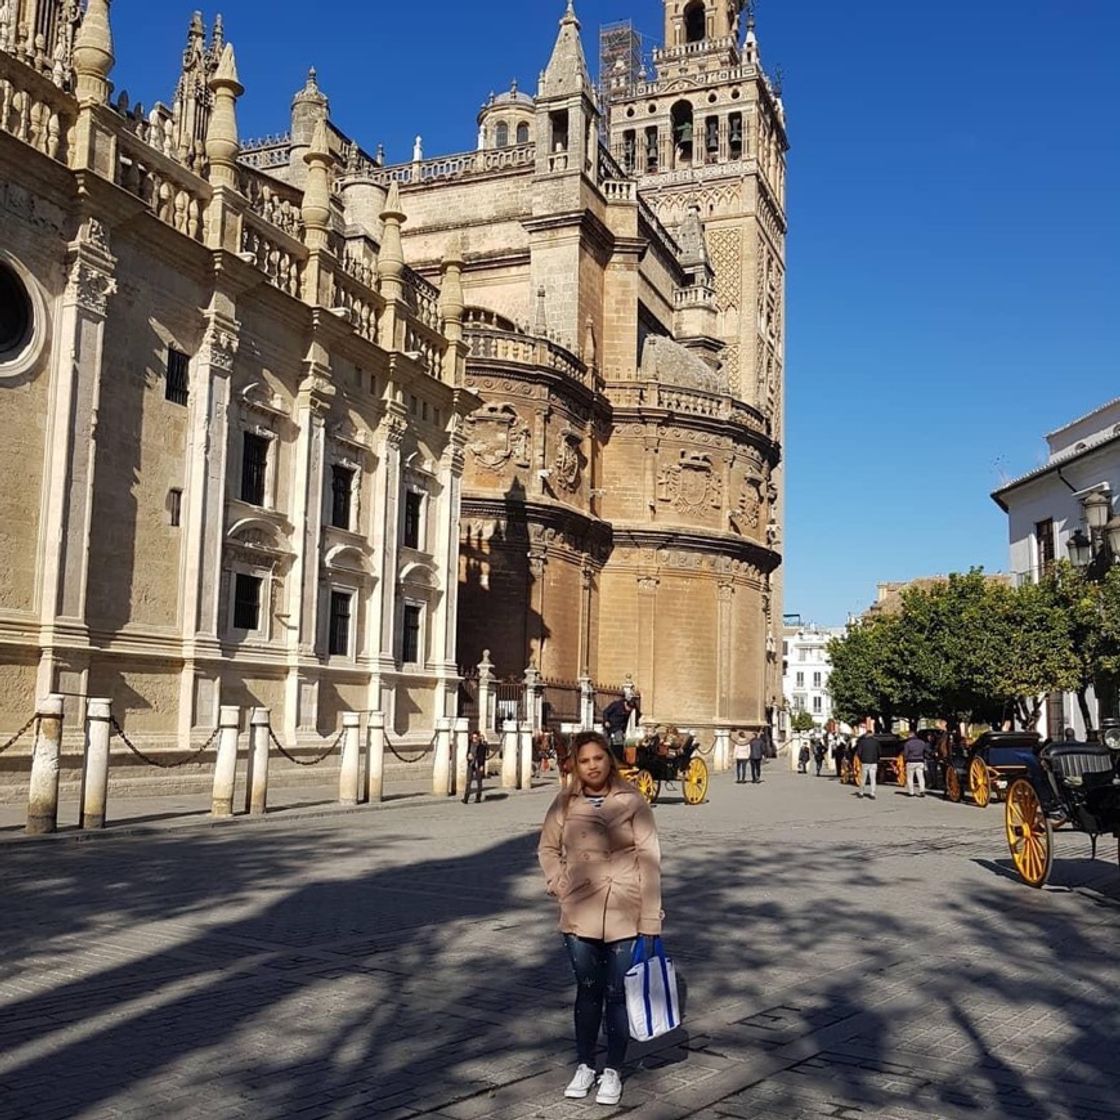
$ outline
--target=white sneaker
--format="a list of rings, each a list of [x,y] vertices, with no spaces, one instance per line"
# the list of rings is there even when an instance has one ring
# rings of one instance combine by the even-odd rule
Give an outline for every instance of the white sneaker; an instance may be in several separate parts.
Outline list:
[[[617,1105],[622,1097],[622,1084],[619,1072],[609,1068],[604,1070],[599,1082],[599,1088],[596,1098],[596,1103],[600,1105]]]
[[[570,1099],[580,1099],[586,1097],[596,1082],[596,1074],[594,1070],[585,1064],[580,1064],[574,1076],[565,1091],[564,1096]]]

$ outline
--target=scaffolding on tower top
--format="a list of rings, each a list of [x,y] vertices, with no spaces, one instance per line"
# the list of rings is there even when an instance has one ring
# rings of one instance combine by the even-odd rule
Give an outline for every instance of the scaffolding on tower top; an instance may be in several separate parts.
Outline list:
[[[599,80],[600,100],[605,113],[609,113],[609,107],[613,99],[634,86],[642,78],[643,62],[643,37],[634,27],[632,21],[623,21],[602,26],[600,33],[600,53]]]

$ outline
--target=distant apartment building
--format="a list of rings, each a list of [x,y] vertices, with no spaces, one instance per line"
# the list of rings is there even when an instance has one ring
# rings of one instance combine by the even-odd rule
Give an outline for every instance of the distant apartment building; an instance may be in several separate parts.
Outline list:
[[[836,637],[843,637],[844,628],[829,629],[801,622],[796,616],[786,616],[790,619],[783,629],[783,692],[785,699],[785,707],[779,727],[782,739],[788,739],[792,720],[797,713],[809,713],[817,725],[823,727],[832,719],[832,702],[828,687],[831,670],[828,649],[829,642]]]
[[[1120,399],[1116,399],[1046,435],[1047,453],[1044,463],[1001,487],[991,497],[1008,516],[1011,572],[1016,584],[1036,581],[1058,559],[1067,557],[1083,567],[1108,547],[1120,523],[1113,503],[1120,488]],[[1073,727],[1080,737],[1086,731],[1075,695],[1054,693],[1047,703],[1039,730],[1045,735],[1059,735],[1064,727]],[[1090,709],[1096,712],[1096,699],[1090,696]]]

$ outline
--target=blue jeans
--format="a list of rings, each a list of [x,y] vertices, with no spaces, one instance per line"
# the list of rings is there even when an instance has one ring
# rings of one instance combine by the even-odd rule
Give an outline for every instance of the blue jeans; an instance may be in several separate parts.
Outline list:
[[[577,983],[577,992],[574,1012],[578,1062],[595,1069],[595,1056],[605,1006],[607,1045],[606,1067],[620,1071],[624,1063],[630,1036],[625,999],[624,979],[633,958],[635,939],[610,942],[580,938],[572,934],[564,934],[565,941]]]
[[[736,782],[743,783],[747,782],[748,763],[748,759],[736,759]]]

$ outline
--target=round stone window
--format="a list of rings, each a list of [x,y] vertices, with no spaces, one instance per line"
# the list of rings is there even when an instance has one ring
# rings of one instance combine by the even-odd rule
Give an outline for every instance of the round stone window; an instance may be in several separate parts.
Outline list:
[[[33,331],[33,310],[31,297],[22,280],[10,266],[0,260],[0,363],[11,361],[19,357],[30,343]]]

